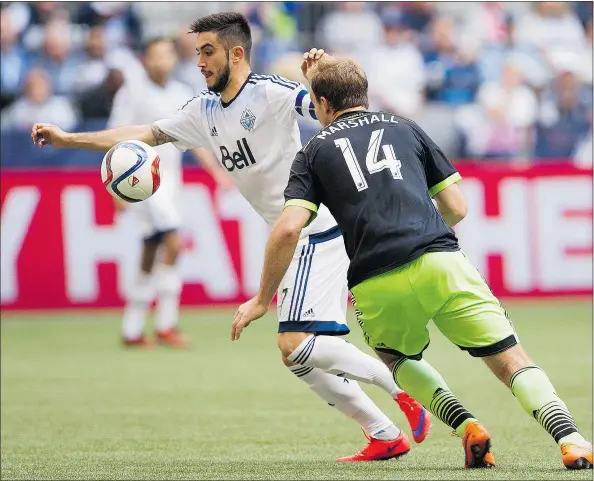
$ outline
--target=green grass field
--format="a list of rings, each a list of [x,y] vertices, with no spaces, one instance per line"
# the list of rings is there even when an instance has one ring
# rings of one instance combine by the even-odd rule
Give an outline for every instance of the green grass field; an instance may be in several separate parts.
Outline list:
[[[533,419],[528,417],[507,390],[488,371],[484,365],[448,343],[434,328],[426,358],[440,370],[459,399],[490,429],[497,467],[491,470],[464,471],[461,443],[437,420],[427,441],[399,460],[340,466],[334,458],[356,452],[366,442],[357,425],[326,405],[282,366],[275,342],[275,322],[272,314],[250,327],[238,343],[229,341],[231,310],[185,310],[182,327],[194,340],[192,349],[178,352],[161,347],[153,351],[124,350],[119,344],[119,312],[3,315],[1,326],[1,479],[488,479],[592,479],[592,472],[568,472],[562,467],[558,447]],[[587,438],[592,439],[592,300],[579,301],[538,302],[528,301],[505,303],[522,340],[534,359],[545,369]],[[398,425],[406,427],[405,419],[395,404],[377,387],[365,386],[366,390]],[[363,347],[358,326],[351,321],[353,332],[348,339]]]

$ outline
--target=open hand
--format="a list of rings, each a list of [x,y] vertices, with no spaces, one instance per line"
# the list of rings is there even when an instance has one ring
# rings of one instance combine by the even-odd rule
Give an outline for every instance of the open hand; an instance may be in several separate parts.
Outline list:
[[[310,74],[313,66],[320,60],[329,56],[323,49],[312,48],[311,50],[303,54],[303,61],[301,67],[302,72],[304,76],[308,81],[310,80],[308,74]]]
[[[253,321],[260,318],[266,314],[269,306],[261,303],[256,296],[239,307],[234,317],[232,324],[231,339],[234,341],[239,339],[242,331],[246,327]]]

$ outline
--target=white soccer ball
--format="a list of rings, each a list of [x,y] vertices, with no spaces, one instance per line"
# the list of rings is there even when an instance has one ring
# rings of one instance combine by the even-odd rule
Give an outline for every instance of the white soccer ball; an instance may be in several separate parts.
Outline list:
[[[101,175],[103,183],[110,194],[117,198],[133,204],[147,199],[155,193],[160,185],[159,155],[153,148],[144,142],[132,140],[122,142],[111,148],[103,158],[101,169]]]

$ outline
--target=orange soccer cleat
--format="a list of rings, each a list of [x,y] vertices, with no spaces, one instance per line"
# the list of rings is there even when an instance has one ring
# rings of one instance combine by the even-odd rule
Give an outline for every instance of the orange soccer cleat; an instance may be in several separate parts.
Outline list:
[[[144,336],[140,336],[140,337],[132,339],[128,338],[123,338],[122,343],[125,347],[130,348],[134,348],[149,349],[154,347],[155,343],[149,339]]]
[[[410,442],[404,432],[401,432],[399,436],[394,440],[390,441],[384,441],[366,436],[370,442],[363,449],[351,456],[338,458],[337,462],[359,462],[385,460],[393,458],[407,454],[410,450]]]
[[[566,443],[561,445],[562,458],[564,466],[568,469],[574,470],[587,469],[592,469],[593,465],[593,461],[592,444],[590,443],[582,444]]]
[[[489,468],[495,465],[493,455],[490,450],[491,444],[490,435],[482,425],[477,421],[466,424],[465,433],[462,443],[465,451],[465,468]]]
[[[156,335],[156,339],[159,344],[166,345],[170,347],[181,348],[187,347],[189,343],[189,339],[183,335],[174,327],[166,331],[157,331]]]
[[[420,443],[424,441],[431,427],[432,414],[427,410],[417,401],[411,397],[405,392],[400,392],[395,399],[401,409],[407,418],[411,428],[414,441]]]

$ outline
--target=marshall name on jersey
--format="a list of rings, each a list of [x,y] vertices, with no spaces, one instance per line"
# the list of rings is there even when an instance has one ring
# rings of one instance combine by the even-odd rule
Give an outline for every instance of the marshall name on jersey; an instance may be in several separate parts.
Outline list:
[[[301,148],[300,135],[297,119],[298,115],[315,118],[314,108],[307,91],[303,85],[278,76],[265,76],[251,73],[235,98],[227,103],[223,102],[218,94],[206,90],[192,99],[174,115],[156,123],[161,130],[177,139],[174,145],[181,151],[199,147],[203,147],[214,152],[222,166],[228,171],[236,187],[268,224],[272,225],[280,215],[284,206],[284,190],[288,181],[292,164],[296,154]],[[327,230],[337,224],[328,211],[322,206],[315,221],[302,232],[302,237]]]

